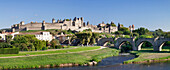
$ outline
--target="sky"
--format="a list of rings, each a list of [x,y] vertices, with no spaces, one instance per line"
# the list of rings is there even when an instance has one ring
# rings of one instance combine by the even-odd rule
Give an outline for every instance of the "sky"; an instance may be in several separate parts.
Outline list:
[[[110,23],[112,20],[116,25],[119,23],[123,24],[126,27],[133,24],[135,25],[135,29],[142,27],[144,27],[152,31],[160,28],[164,31],[170,31],[170,0],[0,0],[0,29],[4,28],[8,28],[12,26],[11,25],[19,23],[21,21],[25,21],[23,22],[28,23],[32,21],[42,22],[44,20],[47,22],[52,22],[52,18],[59,19],[68,19],[76,17],[83,17],[85,22],[89,21],[90,23],[91,24],[96,25],[102,22],[103,21],[106,23]]]

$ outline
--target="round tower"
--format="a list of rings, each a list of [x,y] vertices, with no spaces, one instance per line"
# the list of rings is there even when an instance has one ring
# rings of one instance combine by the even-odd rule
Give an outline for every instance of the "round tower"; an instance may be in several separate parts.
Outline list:
[[[133,23],[132,27],[133,31],[135,29],[134,25]]]
[[[42,23],[43,25],[44,27],[45,25],[45,21],[44,19]]]
[[[79,18],[82,20],[80,21],[83,21],[83,17]]]
[[[43,20],[42,25],[42,30],[46,30],[45,25],[45,20]]]
[[[89,26],[90,25],[88,20],[87,22],[87,26]]]
[[[52,22],[53,23],[55,23],[55,19],[53,17]]]
[[[20,25],[24,25],[24,21],[22,21],[21,20]]]

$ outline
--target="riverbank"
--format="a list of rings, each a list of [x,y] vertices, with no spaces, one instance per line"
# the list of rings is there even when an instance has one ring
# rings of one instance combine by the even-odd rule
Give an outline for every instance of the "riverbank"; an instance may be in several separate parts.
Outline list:
[[[17,69],[34,68],[42,68],[55,67],[72,66],[79,66],[95,64],[100,61],[104,58],[108,57],[115,56],[119,55],[119,50],[108,48],[103,48],[103,49],[91,51],[80,52],[74,53],[66,53],[50,55],[34,56],[30,57],[26,57],[10,58],[0,58],[0,69]]]
[[[163,51],[161,52],[155,52],[151,50],[143,50],[139,51],[131,51],[130,53],[135,55],[137,58],[131,59],[133,60],[124,61],[124,64],[129,64],[136,63],[134,64],[147,63],[161,62],[163,62],[170,61],[170,52]]]

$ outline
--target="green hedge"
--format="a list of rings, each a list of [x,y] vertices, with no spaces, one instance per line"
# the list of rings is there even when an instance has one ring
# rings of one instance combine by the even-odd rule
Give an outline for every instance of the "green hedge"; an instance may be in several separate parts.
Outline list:
[[[0,48],[0,54],[18,54],[19,52],[19,48]]]

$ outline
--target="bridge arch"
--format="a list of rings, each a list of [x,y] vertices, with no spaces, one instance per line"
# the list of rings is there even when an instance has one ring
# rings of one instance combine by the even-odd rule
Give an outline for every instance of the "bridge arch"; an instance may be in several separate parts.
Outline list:
[[[103,45],[103,46],[107,46],[108,43],[110,43],[110,41],[105,41]]]
[[[154,40],[156,39],[152,38],[139,38],[136,42],[137,50],[141,50],[141,46],[142,46],[144,42],[147,42],[151,43],[154,48]]]
[[[126,42],[130,42],[131,46],[132,44],[132,49],[135,50],[136,50],[135,43],[134,44],[134,39],[132,38],[118,38],[115,44],[115,48],[120,49],[121,49],[121,46]]]
[[[132,45],[133,44],[129,41],[122,41],[122,42],[118,44],[118,49],[119,49],[123,48],[121,47],[124,43],[128,42]]]
[[[104,45],[108,42],[113,42],[114,44],[114,42],[113,38],[102,38],[98,40],[97,45],[102,46],[106,46]]]
[[[155,51],[162,51],[163,47],[165,43],[166,42],[170,41],[170,38],[161,38],[156,42],[157,46],[155,47]]]

